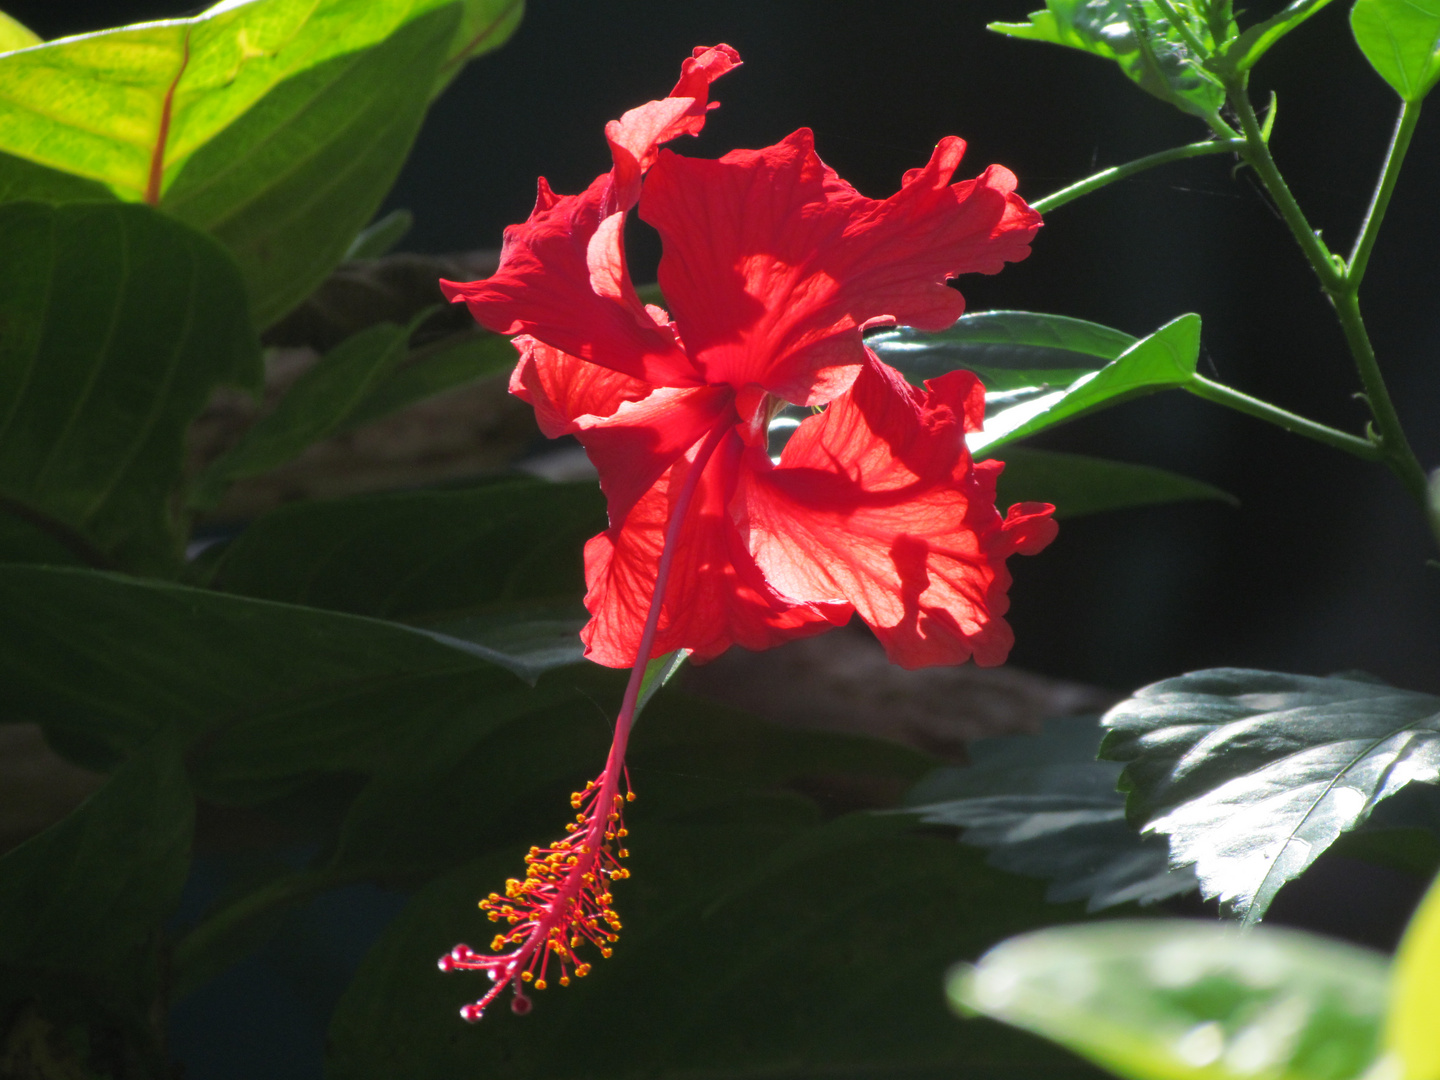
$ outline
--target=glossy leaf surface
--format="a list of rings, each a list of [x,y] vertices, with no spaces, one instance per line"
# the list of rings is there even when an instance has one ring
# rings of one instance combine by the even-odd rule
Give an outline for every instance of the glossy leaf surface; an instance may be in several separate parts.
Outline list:
[[[1116,359],[1137,341],[1133,336],[1089,321],[1038,313],[999,310],[964,315],[949,329],[931,334],[908,327],[896,327],[867,335],[866,343],[882,360],[898,369],[916,384],[958,368],[976,372],[990,393],[1064,386]]]
[[[209,507],[220,501],[230,482],[269,471],[299,455],[305,448],[339,428],[357,406],[405,355],[409,329],[384,322],[359,333],[330,351],[295,381],[274,410],[251,427],[234,447],[209,465],[197,480],[190,502],[197,507]]]
[[[1440,697],[1396,689],[1368,679],[1340,676],[1323,678],[1238,669],[1217,669],[1184,675],[1147,686],[1105,714],[1103,723],[1110,731],[1101,751],[1106,758],[1127,763],[1123,778],[1131,821],[1168,837],[1174,865],[1194,864],[1203,891],[1249,924],[1259,921],[1280,888],[1303,871],[1341,835],[1365,821],[1377,804],[1414,782],[1433,783],[1440,777]]]
[[[1404,1080],[1435,1080],[1440,1077],[1440,1040],[1435,1036],[1440,1029],[1440,887],[1432,885],[1406,930],[1397,952],[1392,976],[1390,1007],[1384,1038],[1386,1049],[1395,1056]]]
[[[1017,502],[1036,501],[1053,503],[1056,518],[1074,517],[1123,508],[1197,500],[1215,500],[1237,505],[1237,499],[1212,485],[1160,468],[1024,447],[1007,447],[1000,455],[1006,466],[997,486],[997,505],[1005,506]]]
[[[1374,68],[1405,101],[1414,103],[1423,99],[1440,78],[1440,3],[1435,0],[1357,0],[1351,12],[1351,27],[1359,47]]]
[[[1064,388],[1028,395],[1014,404],[988,408],[984,431],[966,436],[972,452],[991,449],[1022,438],[1100,408],[1112,406],[1160,390],[1184,387],[1194,377],[1200,343],[1200,317],[1192,314],[1179,317],[1133,345],[1109,363],[1076,379]]]
[[[1116,62],[1126,76],[1150,93],[1187,112],[1204,117],[1214,114],[1224,102],[1224,88],[1203,73],[1201,67],[1208,54],[1197,55],[1179,32],[1171,26],[1160,5],[1151,0],[1046,0],[1046,9],[1029,14],[1029,23],[991,23],[988,28],[1008,36],[1065,45]],[[1196,38],[1212,53],[1217,45],[1206,22],[1186,4],[1174,4]]]
[[[535,1017],[516,1018],[500,1005],[478,1027],[457,1027],[456,1008],[484,990],[477,979],[438,974],[415,957],[439,956],[458,940],[488,940],[492,930],[474,911],[475,900],[512,873],[518,853],[469,865],[422,891],[369,954],[331,1022],[328,1077],[348,1080],[405,1074],[418,1080],[457,1075],[577,1077],[816,1075],[864,1075],[876,1070],[915,1076],[1003,1076],[1032,1071],[1058,1077],[1089,1076],[1089,1070],[1029,1040],[956,1025],[934,991],[948,956],[974,954],[1006,927],[1032,925],[1054,915],[1033,885],[993,870],[945,838],[914,835],[904,819],[852,815],[823,826],[806,799],[757,793],[713,801],[692,811],[694,781],[661,787],[637,773],[640,800],[627,818],[633,877],[614,890],[625,924],[615,955],[573,986],[537,994]],[[690,771],[707,772],[701,758]]]
[[[259,384],[259,348],[248,320],[243,289],[233,263],[214,242],[146,207],[114,203],[53,206],[24,201],[0,207],[0,323],[6,330],[0,337],[0,510],[37,526],[85,563],[157,570],[178,561],[182,530],[173,505],[182,474],[186,429],[219,384]]]
[[[1149,903],[1196,889],[1194,873],[1169,869],[1167,844],[1160,837],[1143,837],[1125,819],[1124,795],[1115,789],[1121,765],[1095,759],[1103,732],[1092,716],[1048,720],[1041,733],[980,740],[967,747],[973,763],[964,768],[943,768],[929,775],[907,795],[907,802],[924,823],[960,827],[963,843],[988,850],[987,863],[1002,870],[1051,880],[1046,896],[1051,902],[1085,901],[1090,912],[1128,902]]]
[[[120,964],[147,940],[176,904],[189,867],[194,808],[177,743],[160,735],[117,769],[104,786],[69,816],[0,858],[0,962],[21,967],[90,970]]]
[[[1287,1080],[1354,1080],[1373,1061],[1385,1007],[1387,965],[1384,956],[1325,937],[1266,927],[1249,932],[1212,923],[1169,920],[1052,928],[1007,941],[986,954],[975,968],[952,975],[948,992],[958,1008],[977,1011],[1052,1039],[1129,1080],[1247,1080],[1258,1075]]]

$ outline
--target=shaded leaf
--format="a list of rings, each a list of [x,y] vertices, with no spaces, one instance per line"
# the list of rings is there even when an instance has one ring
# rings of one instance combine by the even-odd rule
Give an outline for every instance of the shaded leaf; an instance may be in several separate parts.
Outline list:
[[[1193,379],[1199,354],[1200,316],[1189,313],[1176,319],[1128,348],[1117,359],[1075,380],[1065,388],[1047,392],[1000,410],[988,410],[983,432],[967,435],[967,443],[974,452],[1014,441],[1092,411],[1164,389],[1183,387]]]
[[[1164,469],[1072,454],[1038,450],[1025,447],[1007,447],[1002,455],[1006,467],[998,482],[997,504],[1031,501],[1054,503],[1056,518],[1071,517],[1117,509],[1194,500],[1216,500],[1238,505],[1237,498],[1211,485]]]
[[[509,479],[471,489],[396,493],[290,505],[264,516],[225,549],[214,569],[210,584],[230,592],[384,618],[440,624],[471,615],[508,614],[517,601],[572,601],[584,594],[582,544],[604,526],[604,501],[597,485]]]
[[[882,360],[901,371],[916,385],[955,369],[973,370],[991,393],[1064,386],[1114,360],[1137,342],[1134,336],[1094,323],[1062,316],[1003,310],[964,315],[949,329],[932,334],[902,326],[866,335],[866,343]]]
[[[344,260],[381,258],[400,242],[414,225],[414,214],[406,209],[397,209],[375,221],[357,234],[344,254]]]
[[[8,154],[0,153],[0,204],[30,199],[48,202],[102,201],[114,198],[110,190],[100,183],[54,169]]]
[[[1239,669],[1212,669],[1150,684],[1108,712],[1102,723],[1111,730],[1101,749],[1106,758],[1127,763],[1123,776],[1131,820],[1168,837],[1174,865],[1194,864],[1203,892],[1251,925],[1260,919],[1282,885],[1300,874],[1343,833],[1365,821],[1377,804],[1416,781],[1433,784],[1440,775],[1440,697],[1395,689],[1372,680],[1346,676],[1312,677]]]
[[[105,785],[69,816],[0,858],[0,962],[22,967],[88,970],[121,964],[152,936],[177,901],[188,870],[194,808],[177,744],[162,733],[117,769]]]
[[[424,628],[446,637],[473,644],[504,658],[506,665],[532,683],[548,670],[582,662],[584,652],[579,633],[590,615],[578,600],[569,602],[540,600],[506,603],[485,613],[427,623]]]
[[[411,352],[402,366],[391,372],[356,405],[342,426],[343,430],[354,429],[448,390],[485,378],[507,373],[515,366],[516,353],[508,338],[477,330],[448,336]]]
[[[245,4],[221,3],[193,17],[147,23],[63,39],[0,57],[0,150],[107,184],[125,199],[138,200],[151,188],[154,173],[162,193],[196,153],[260,103],[283,82],[334,59],[373,49],[415,19],[452,3],[445,0],[254,0]],[[519,21],[520,6],[508,0],[466,0],[443,54],[454,63],[500,45]]]
[[[1390,1007],[1384,1031],[1384,1048],[1398,1060],[1399,1074],[1407,1080],[1437,1080],[1440,1076],[1440,1041],[1435,1037],[1440,1028],[1440,888],[1433,883],[1408,926],[1396,954],[1390,989]]]
[[[1193,34],[1209,51],[1197,56],[1182,34],[1172,26],[1159,4],[1151,0],[1046,0],[1046,9],[1029,14],[1029,23],[991,23],[987,28],[1008,36],[1065,45],[1116,62],[1127,77],[1151,94],[1187,112],[1203,117],[1214,115],[1225,102],[1224,88],[1203,70],[1202,64],[1218,45],[1207,22],[1186,3],[1174,4]]]
[[[338,429],[361,401],[405,355],[410,328],[384,323],[363,331],[330,351],[295,381],[274,410],[251,427],[236,445],[209,465],[197,479],[189,501],[193,507],[208,508],[219,502],[231,482],[267,472],[299,456],[307,447]]]
[[[1220,51],[1237,72],[1243,72],[1248,70],[1280,39],[1326,6],[1331,0],[1294,0],[1275,15],[1255,25],[1248,27]]]
[[[983,739],[969,745],[973,763],[969,767],[937,769],[912,789],[905,800],[924,823],[960,827],[964,843],[988,850],[987,863],[1003,870],[1052,880],[1045,897],[1052,902],[1085,901],[1089,912],[1129,902],[1150,903],[1196,889],[1194,873],[1169,869],[1167,844],[1159,837],[1142,837],[1125,820],[1125,798],[1116,788],[1122,766],[1095,759],[1103,733],[1093,716],[1047,720],[1040,735]]]
[[[1354,1080],[1372,1062],[1385,1007],[1387,964],[1382,955],[1315,935],[1266,927],[1246,933],[1232,926],[1183,921],[1121,922],[1047,929],[1007,941],[987,953],[976,967],[953,974],[947,990],[957,1007],[979,1012],[1050,1038],[1129,1080],[1243,1080],[1257,1075],[1298,1080]]]
[[[14,513],[68,539],[67,546],[90,563],[162,571],[178,561],[183,529],[173,504],[182,477],[185,431],[219,383],[259,384],[259,352],[234,264],[214,242],[144,206],[95,202],[54,206],[24,202],[0,206],[0,327],[0,496]]]
[[[392,184],[420,126],[430,99],[430,81],[443,60],[457,26],[459,7],[452,3],[409,22],[375,47],[327,60],[278,85],[262,102],[194,153],[164,193],[162,208],[221,239],[235,254],[246,280],[257,324],[268,327],[307,296],[342,259],[359,229],[370,219]]]
[[[1351,11],[1351,27],[1359,47],[1374,68],[1405,101],[1414,103],[1423,99],[1440,78],[1440,0],[1357,0]]]
[[[405,1074],[418,1080],[459,1075],[578,1077],[664,1076],[861,1075],[878,1069],[909,1076],[1012,1076],[1030,1069],[1061,1077],[1092,1074],[1029,1040],[956,1027],[933,992],[947,954],[973,954],[1007,927],[1031,925],[1053,915],[1029,884],[994,871],[944,839],[913,835],[901,819],[854,815],[821,826],[811,805],[793,797],[753,796],[710,805],[700,813],[670,810],[643,784],[630,837],[632,878],[615,891],[626,925],[614,955],[571,988],[538,995],[536,1015],[522,1021],[499,1007],[474,1029],[461,1026],[455,1010],[484,989],[477,979],[437,974],[414,960],[446,952],[458,940],[490,937],[473,904],[512,871],[516,855],[472,863],[421,892],[367,957],[331,1022],[327,1075],[336,1080]]]
[[[0,569],[0,606],[8,613],[0,628],[0,720],[35,721],[84,763],[105,764],[145,743],[167,723],[191,743],[191,776],[204,798],[227,803],[251,803],[282,795],[320,774],[372,772],[388,762],[395,747],[424,736],[428,725],[455,723],[458,716],[482,730],[533,693],[506,668],[397,624],[90,571],[9,565]]]

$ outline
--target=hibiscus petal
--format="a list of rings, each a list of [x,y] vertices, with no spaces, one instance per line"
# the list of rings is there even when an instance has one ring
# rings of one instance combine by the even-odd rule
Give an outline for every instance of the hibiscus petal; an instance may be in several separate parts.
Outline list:
[[[760,650],[846,622],[852,612],[848,604],[794,604],[783,599],[766,583],[744,545],[727,508],[743,444],[732,434],[716,451],[698,485],[678,539],[652,657],[681,648],[691,649],[696,663],[713,658],[733,644]],[[610,667],[629,667],[635,661],[655,582],[671,506],[671,493],[679,490],[689,465],[689,460],[678,463],[637,501],[624,521],[590,540],[585,549],[587,592],[585,602],[593,617],[582,631],[588,659]]]
[[[695,386],[701,383],[668,325],[657,325],[641,305],[628,275],[622,242],[624,214],[636,203],[642,174],[654,162],[659,143],[701,130],[707,110],[709,83],[739,64],[738,54],[727,46],[715,46],[686,60],[672,96],[633,110],[607,128],[614,165],[579,195],[557,196],[542,178],[533,212],[525,223],[507,228],[499,268],[491,278],[469,283],[442,281],[440,286],[450,301],[465,301],[478,322],[499,334],[529,334],[554,349],[659,386]]]
[[[549,439],[576,433],[579,429],[575,421],[582,416],[609,417],[625,402],[641,400],[652,392],[652,387],[645,382],[559,351],[527,335],[519,335],[512,339],[521,357],[510,377],[510,392],[533,406],[540,429]]]
[[[908,668],[959,663],[972,656],[982,667],[1003,664],[1014,638],[1004,619],[1011,579],[1003,560],[1014,551],[1036,552],[1055,537],[1052,507],[1035,504],[1017,508],[1013,522],[1002,521],[993,503],[998,462],[972,467],[963,443],[964,428],[971,422],[977,381],[963,372],[930,382],[923,397],[887,366],[871,360],[848,393],[800,426],[774,470],[754,455],[740,475],[737,502],[744,506],[740,526],[762,572],[780,593],[799,602],[847,600],[878,635],[893,662]]]
[[[994,166],[974,181],[949,184],[965,146],[958,138],[943,139],[926,167],[906,173],[900,192],[884,201],[863,198],[817,158],[811,133],[803,128],[776,145],[757,151],[735,151],[714,162],[661,152],[645,183],[640,216],[660,231],[664,244],[659,280],[691,357],[707,382],[758,385],[797,404],[822,404],[847,389],[866,361],[860,328],[892,320],[936,330],[953,322],[963,311],[963,298],[943,282],[961,272],[997,272],[1005,262],[1023,259],[1041,219],[1014,194],[1015,178],[1006,170]]]

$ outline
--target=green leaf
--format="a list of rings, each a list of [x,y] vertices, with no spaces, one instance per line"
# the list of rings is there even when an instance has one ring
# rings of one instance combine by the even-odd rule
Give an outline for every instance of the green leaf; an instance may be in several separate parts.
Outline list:
[[[961,828],[963,843],[988,850],[987,864],[1009,872],[1050,879],[1046,897],[1052,902],[1085,901],[1090,912],[1129,902],[1147,904],[1196,889],[1194,873],[1169,869],[1167,844],[1159,837],[1142,837],[1125,821],[1125,798],[1116,788],[1121,766],[1094,759],[1103,734],[1094,716],[1047,720],[1041,734],[980,739],[968,747],[972,764],[964,768],[944,767],[925,777],[905,798],[924,823]]]
[[[604,528],[604,498],[594,483],[557,484],[523,478],[463,490],[407,492],[296,504],[266,514],[224,550],[210,580],[215,588],[256,597],[436,626],[470,615],[509,614],[520,601],[575,601],[584,593],[582,544]]]
[[[7,13],[0,12],[0,53],[26,48],[41,43],[41,38]]]
[[[255,0],[245,4],[221,3],[194,17],[148,23],[58,40],[0,58],[0,150],[105,183],[124,199],[139,200],[155,186],[162,193],[197,152],[262,102],[283,82],[328,62],[376,47],[415,19],[453,3],[446,0]],[[443,56],[452,68],[464,59],[500,45],[519,22],[520,6],[510,0],[465,0]]]
[[[102,184],[0,152],[0,204],[31,199],[47,202],[104,201],[114,198],[108,189]]]
[[[1008,36],[1068,46],[1116,62],[1127,77],[1151,94],[1187,112],[1204,118],[1214,115],[1225,102],[1224,88],[1201,67],[1218,45],[1206,21],[1181,0],[1173,4],[1207,52],[1197,56],[1182,34],[1173,27],[1155,0],[1046,0],[1046,9],[1029,14],[1029,23],[991,23],[987,28]]]
[[[1358,45],[1373,67],[1405,101],[1414,103],[1422,100],[1440,78],[1440,0],[1357,0],[1351,12],[1351,27]]]
[[[1251,925],[1261,919],[1280,887],[1301,873],[1342,834],[1365,822],[1376,805],[1414,782],[1435,783],[1440,777],[1440,698],[1350,676],[1312,677],[1239,669],[1217,669],[1184,675],[1147,686],[1108,712],[1103,722],[1110,731],[1101,751],[1104,757],[1127,763],[1123,778],[1131,820],[1168,837],[1173,865],[1194,864],[1204,892]]]
[[[134,951],[153,936],[178,899],[188,871],[194,808],[177,744],[162,732],[118,769],[105,785],[69,816],[0,858],[0,962],[21,967],[87,970],[116,966],[131,958]]]
[[[998,484],[997,503],[1004,505],[1016,502],[1035,501],[1054,503],[1056,518],[1071,517],[1129,507],[1164,504],[1192,500],[1216,500],[1238,505],[1235,497],[1209,484],[1159,468],[1021,447],[1008,447],[1003,454],[1005,467]]]
[[[449,336],[413,351],[402,366],[390,373],[354,408],[343,426],[344,431],[357,428],[440,393],[477,380],[509,372],[516,364],[516,352],[509,338],[476,329]]]
[[[397,209],[377,220],[358,233],[345,252],[344,260],[381,258],[400,242],[413,226],[414,216],[408,209]]]
[[[330,59],[279,85],[265,99],[193,155],[165,192],[161,206],[181,219],[218,237],[235,253],[244,274],[258,325],[269,326],[305,298],[333,269],[388,192],[422,122],[430,97],[430,82],[446,54],[457,25],[459,6],[451,4],[413,20],[374,48]]]
[[[1440,538],[1440,468],[1430,472],[1427,485],[1427,511],[1431,521],[1432,530],[1436,536]]]
[[[0,628],[0,720],[41,722],[52,739],[89,764],[105,764],[143,744],[167,724],[191,743],[191,774],[202,796],[218,802],[251,803],[281,795],[323,773],[371,773],[388,762],[394,747],[423,737],[429,725],[454,723],[457,716],[480,729],[532,692],[505,666],[398,624],[96,572],[42,567],[0,566],[0,607],[8,613]]]
[[[163,571],[177,563],[184,534],[173,504],[182,476],[186,429],[220,383],[259,385],[259,348],[247,316],[243,287],[232,262],[214,242],[144,206],[92,203],[52,206],[24,201],[0,207],[0,327],[0,511],[35,522],[87,563]],[[22,552],[0,552],[0,557],[25,557]]]
[[[1399,1066],[1398,1074],[1405,1080],[1437,1080],[1440,1076],[1440,1041],[1435,1038],[1440,1028],[1440,886],[1433,883],[1408,926],[1397,951],[1390,987],[1390,1007],[1384,1031],[1384,1044]]]
[[[1280,39],[1326,6],[1331,0],[1294,0],[1290,4],[1268,19],[1247,28],[1220,51],[1236,72],[1246,72]]]
[[[1003,310],[965,315],[947,330],[929,334],[904,326],[868,334],[865,344],[917,385],[957,368],[974,371],[991,393],[1066,385],[1112,361],[1136,343],[1134,336],[1094,323],[1062,316]]]
[[[943,838],[911,834],[902,819],[853,814],[822,826],[812,805],[794,797],[752,796],[707,806],[700,813],[668,808],[642,783],[640,801],[628,816],[631,878],[614,889],[625,927],[613,956],[572,987],[536,995],[536,1015],[521,1020],[499,1006],[476,1028],[464,1028],[455,1011],[486,986],[477,976],[438,975],[416,959],[441,955],[459,940],[488,939],[493,931],[474,912],[474,903],[515,868],[518,853],[465,866],[421,892],[368,955],[331,1021],[327,1077],[344,1080],[403,1074],[415,1080],[462,1075],[578,1077],[901,1075],[917,1077],[1045,1075],[1064,1078],[1094,1075],[1038,1044],[1000,1031],[958,1028],[933,990],[948,955],[972,955],[1008,927],[1031,926],[1053,915],[1029,883],[998,873]]]
[[[1043,930],[1007,941],[986,954],[976,967],[953,974],[947,990],[958,1008],[979,1012],[1052,1039],[1129,1080],[1248,1080],[1256,1075],[1291,1080],[1350,1080],[1363,1074],[1373,1058],[1385,1006],[1386,961],[1382,955],[1316,935],[1266,928],[1246,932],[1222,925],[1182,921],[1121,922]]]
[[[295,381],[273,412],[259,420],[234,447],[210,464],[197,480],[189,502],[197,508],[210,508],[219,502],[232,481],[265,473],[299,456],[307,447],[338,429],[356,407],[404,356],[411,328],[384,322],[355,335],[333,349]]]
[[[1098,409],[1111,406],[1161,390],[1183,387],[1194,378],[1200,343],[1200,316],[1189,313],[1176,319],[1128,348],[1115,360],[1080,377],[1063,389],[1050,391],[987,414],[984,431],[966,437],[972,452],[990,449],[1014,441]]]
[[[525,600],[496,603],[487,613],[467,615],[457,619],[445,618],[423,623],[426,629],[450,639],[479,646],[490,654],[503,658],[504,664],[531,684],[548,670],[580,663],[583,658],[583,647],[579,634],[590,615],[578,600],[569,601]]]

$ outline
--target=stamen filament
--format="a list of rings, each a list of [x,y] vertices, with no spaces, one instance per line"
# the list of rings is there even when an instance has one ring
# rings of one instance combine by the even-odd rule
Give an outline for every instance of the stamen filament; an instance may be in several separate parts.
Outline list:
[[[616,842],[627,835],[621,812],[625,803],[634,799],[623,762],[645,673],[658,628],[673,557],[688,507],[707,464],[733,423],[721,421],[707,434],[686,474],[672,508],[667,527],[647,617],[621,704],[604,772],[570,798],[577,820],[566,826],[566,836],[549,847],[532,847],[526,857],[526,879],[509,879],[504,895],[493,893],[479,904],[491,920],[505,925],[491,944],[497,955],[481,955],[461,943],[437,962],[441,970],[485,970],[494,983],[484,996],[459,1010],[463,1018],[474,1023],[507,987],[513,987],[512,1011],[524,1015],[533,1005],[519,984],[532,982],[536,989],[546,989],[552,953],[560,972],[558,983],[569,986],[572,977],[585,977],[591,967],[573,952],[578,945],[590,944],[608,959],[621,928],[609,884],[629,876],[619,862],[629,853]],[[628,790],[619,792],[622,777]]]

